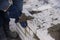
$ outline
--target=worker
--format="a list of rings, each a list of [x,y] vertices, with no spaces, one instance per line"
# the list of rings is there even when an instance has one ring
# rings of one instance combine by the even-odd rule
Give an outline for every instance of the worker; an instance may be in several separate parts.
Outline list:
[[[21,17],[20,19],[22,18],[22,11],[23,4],[23,0],[12,0],[13,1],[11,2],[8,1],[12,1],[10,0],[0,0],[0,39],[2,40],[6,40],[6,37],[11,37],[11,33],[10,35],[11,32],[9,28],[9,24],[10,18],[15,18],[16,19],[15,22],[17,23],[19,21],[19,17]],[[22,20],[20,20],[21,22],[20,21],[21,26],[25,28],[27,25],[27,21],[25,20],[24,22],[24,18],[22,22]],[[13,4],[11,3],[13,2]],[[12,5],[11,6],[11,4],[12,4]],[[24,16],[23,15],[23,17],[24,17]]]
[[[0,40],[7,40],[7,37],[10,37],[10,34],[9,23],[10,20],[7,12],[6,13],[7,9],[11,6],[11,3],[7,0],[0,0]]]
[[[20,23],[23,28],[26,28],[27,26],[27,21],[25,19],[29,18],[28,17],[22,13],[23,7],[23,0],[11,0],[13,1],[13,5],[11,6],[10,7],[8,11],[9,13],[10,18],[15,18],[15,22],[16,24],[19,20],[19,16],[20,18]],[[34,18],[30,16],[29,16],[30,19]],[[22,19],[22,20],[21,21],[21,19]]]

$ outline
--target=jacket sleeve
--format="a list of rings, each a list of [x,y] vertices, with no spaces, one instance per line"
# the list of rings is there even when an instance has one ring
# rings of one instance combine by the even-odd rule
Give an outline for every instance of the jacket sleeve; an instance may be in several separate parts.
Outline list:
[[[23,0],[13,0],[13,5],[9,8],[8,12],[9,10],[9,14],[10,18],[19,18],[17,17],[21,16],[23,7]]]
[[[23,5],[23,0],[13,0],[13,5],[15,5],[17,9],[17,10],[22,11]]]

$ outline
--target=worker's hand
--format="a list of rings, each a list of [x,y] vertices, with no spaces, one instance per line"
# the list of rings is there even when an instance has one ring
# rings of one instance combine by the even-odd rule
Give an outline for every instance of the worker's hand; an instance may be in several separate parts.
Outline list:
[[[19,18],[19,22],[30,20],[35,18],[34,17],[28,16],[27,16],[24,14],[22,14]]]
[[[22,14],[19,18],[19,22],[26,21],[27,20],[27,16],[24,14]]]

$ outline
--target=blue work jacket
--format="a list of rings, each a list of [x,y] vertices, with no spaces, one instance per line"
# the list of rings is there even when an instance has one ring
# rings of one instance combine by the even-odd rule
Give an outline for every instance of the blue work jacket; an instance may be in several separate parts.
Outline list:
[[[8,7],[9,7],[10,4],[8,0],[0,0],[0,27],[3,26],[4,20],[6,20],[6,22],[9,22],[9,17],[6,11],[5,13],[3,10]],[[7,15],[6,16],[6,14],[7,14]]]
[[[13,1],[13,5],[11,5],[9,9],[8,8],[10,18],[19,18],[17,17],[21,16],[23,7],[23,0],[11,0]]]

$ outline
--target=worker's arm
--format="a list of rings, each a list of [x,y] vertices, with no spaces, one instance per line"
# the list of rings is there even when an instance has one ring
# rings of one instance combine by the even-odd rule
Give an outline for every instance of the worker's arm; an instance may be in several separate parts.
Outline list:
[[[23,5],[23,0],[13,0],[13,5],[15,5],[17,10],[20,11],[22,11]]]
[[[6,0],[1,3],[2,11],[3,9],[5,13],[12,4],[13,4],[12,0]]]

